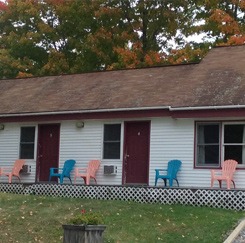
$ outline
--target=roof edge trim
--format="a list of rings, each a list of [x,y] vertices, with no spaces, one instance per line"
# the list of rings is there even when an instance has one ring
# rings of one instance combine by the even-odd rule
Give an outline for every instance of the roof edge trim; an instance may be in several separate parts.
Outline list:
[[[130,111],[134,111],[153,110],[170,110],[170,107],[168,106],[159,106],[155,107],[146,107],[128,108],[124,108],[106,109],[101,109],[95,110],[97,109],[91,110],[80,110],[66,111],[62,111],[44,112],[36,112],[22,113],[0,114],[0,117],[19,117],[26,116],[45,115],[57,115],[74,114],[93,113],[112,112]]]
[[[225,105],[221,106],[208,106],[186,107],[171,107],[170,105],[169,110],[172,111],[184,111],[201,110],[209,110],[226,109],[230,109],[245,108],[245,105]]]
[[[0,117],[17,117],[43,115],[43,116],[48,115],[55,115],[76,114],[93,113],[112,112],[133,111],[154,110],[160,110],[179,111],[184,111],[205,110],[209,110],[228,109],[232,109],[245,108],[245,105],[228,105],[224,106],[211,106],[191,107],[177,107],[165,106],[147,107],[127,108],[123,108],[105,109],[101,109],[95,110],[97,109],[89,110],[79,110],[67,111],[39,112],[19,113],[0,114]]]

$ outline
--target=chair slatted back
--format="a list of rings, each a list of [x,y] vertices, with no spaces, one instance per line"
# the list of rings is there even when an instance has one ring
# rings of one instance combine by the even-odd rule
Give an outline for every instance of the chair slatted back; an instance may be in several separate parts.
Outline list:
[[[95,177],[95,175],[97,171],[99,168],[101,162],[99,161],[101,160],[93,160],[89,161],[87,169],[87,172],[90,176]]]
[[[19,159],[21,160],[16,160],[12,169],[12,175],[17,176],[19,176],[20,171],[25,163],[25,160],[23,160]]]
[[[225,160],[222,164],[222,176],[227,176],[232,178],[234,173],[235,173],[236,168],[238,163],[236,162],[238,161],[232,160]]]
[[[180,169],[182,162],[179,160],[170,160],[168,163],[167,173],[169,177],[170,176],[172,178],[176,178],[177,176],[177,174]]]
[[[74,160],[66,160],[64,164],[62,173],[64,177],[70,177],[70,174],[72,170],[75,165],[76,161]]]

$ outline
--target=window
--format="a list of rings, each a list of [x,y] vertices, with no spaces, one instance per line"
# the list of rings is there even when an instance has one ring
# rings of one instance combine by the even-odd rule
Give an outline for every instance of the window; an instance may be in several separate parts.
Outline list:
[[[104,139],[103,154],[103,158],[106,159],[120,159],[120,155],[121,133],[121,124],[108,124],[104,125]]]
[[[199,166],[212,166],[219,165],[220,157],[220,124],[216,123],[218,124],[198,124],[197,127],[197,146],[196,155],[197,153],[196,161],[196,165]]]
[[[245,125],[241,124],[226,124],[228,125],[224,125],[224,159],[232,159],[236,160],[239,164],[245,164]]]
[[[35,127],[21,127],[20,147],[20,159],[34,159],[34,151],[35,133]]]
[[[241,165],[245,165],[245,124],[233,123],[197,123],[196,152],[196,167],[205,167],[220,166],[221,161],[229,159],[233,159],[237,161]]]

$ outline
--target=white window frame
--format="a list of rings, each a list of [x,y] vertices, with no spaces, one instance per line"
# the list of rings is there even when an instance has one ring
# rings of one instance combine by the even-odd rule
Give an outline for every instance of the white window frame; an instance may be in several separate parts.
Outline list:
[[[195,168],[219,168],[220,166],[221,154],[220,150],[221,146],[221,135],[220,137],[222,123],[220,122],[213,121],[211,122],[196,122],[195,129],[196,127],[195,144]],[[219,147],[219,162],[218,160],[216,164],[197,164],[198,160],[198,133],[199,135],[198,130],[199,125],[219,125],[219,143],[217,144],[208,144],[211,145],[218,145]],[[203,145],[205,145],[204,143]]]
[[[114,160],[112,161],[117,161],[121,160],[122,156],[123,146],[122,147],[123,142],[122,137],[123,139],[123,131],[122,133],[123,129],[123,125],[122,122],[104,122],[103,125],[103,136],[102,140],[103,138],[102,145],[103,143],[102,152],[102,160],[107,161],[107,160],[109,161]],[[104,158],[104,146],[105,130],[105,125],[120,125],[120,147],[119,158],[114,159]]]
[[[226,145],[224,141],[225,125],[244,125],[245,127],[245,122],[241,122],[237,121],[238,122],[223,122],[222,125],[222,138],[221,143],[222,141],[221,147],[222,145],[221,149],[222,153],[221,152],[222,157],[222,161],[224,161],[225,157],[225,146],[228,145],[237,146],[235,145],[241,146],[245,146],[245,142],[243,143],[230,143],[232,144],[228,143]],[[242,157],[243,160],[242,163],[237,165],[238,168],[245,168],[245,153]]]
[[[21,132],[22,128],[34,127],[35,129],[34,135],[34,139],[33,144],[34,142],[33,154],[33,158],[27,159],[23,158],[23,159],[28,160],[35,160],[36,156],[36,152],[37,136],[37,126],[35,125],[22,125],[24,126],[20,126],[19,135],[20,133],[19,142],[19,159],[21,156]]]

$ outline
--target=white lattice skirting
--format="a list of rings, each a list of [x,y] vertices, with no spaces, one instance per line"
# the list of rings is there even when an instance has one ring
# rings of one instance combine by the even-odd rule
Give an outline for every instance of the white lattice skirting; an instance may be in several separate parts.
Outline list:
[[[0,184],[0,191],[5,192],[28,195],[41,195],[72,198],[82,198],[106,200],[116,200],[133,201],[141,203],[176,204],[198,206],[207,206],[217,208],[221,208],[237,210],[245,210],[245,191],[235,190],[222,190],[200,189],[169,188],[147,187],[120,186],[98,185],[93,186],[79,185],[42,184],[34,184],[30,185],[18,184]]]

